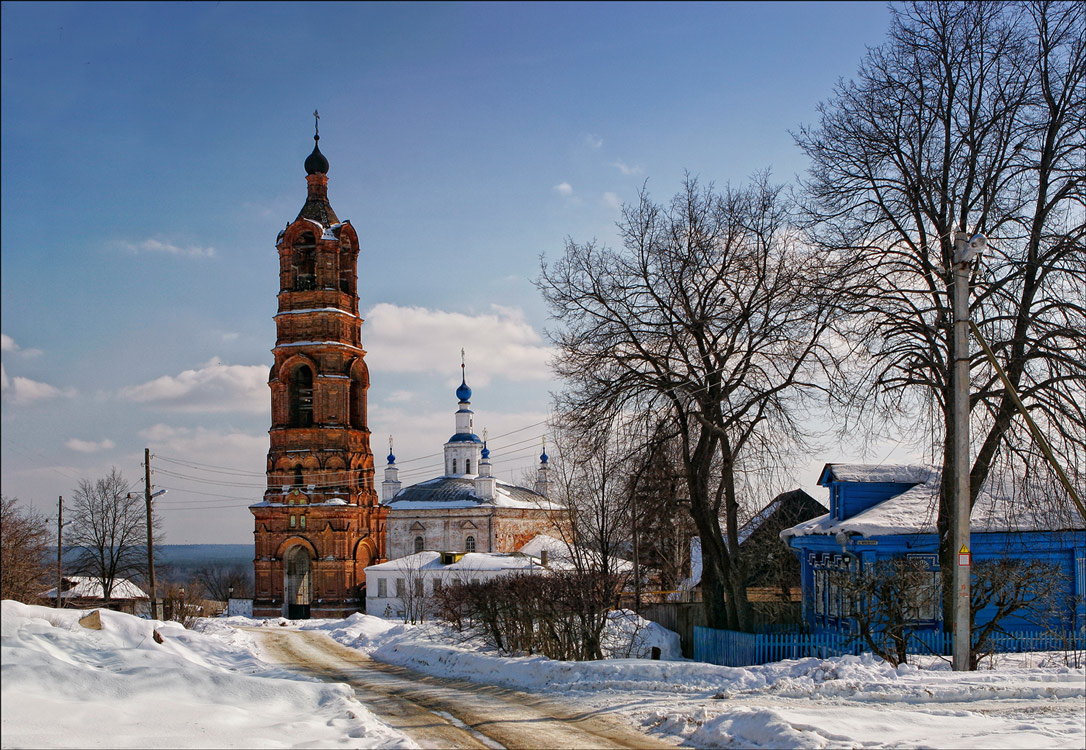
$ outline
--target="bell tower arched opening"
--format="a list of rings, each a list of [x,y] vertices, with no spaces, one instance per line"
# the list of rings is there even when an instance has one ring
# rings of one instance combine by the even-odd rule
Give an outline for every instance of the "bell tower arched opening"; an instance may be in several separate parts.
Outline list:
[[[285,608],[284,616],[290,619],[308,619],[310,615],[310,606],[312,590],[312,582],[311,559],[308,551],[303,545],[296,545],[291,548],[285,556],[284,576]]]
[[[290,427],[309,427],[313,425],[313,374],[308,365],[300,365],[291,376],[289,395],[290,409]]]

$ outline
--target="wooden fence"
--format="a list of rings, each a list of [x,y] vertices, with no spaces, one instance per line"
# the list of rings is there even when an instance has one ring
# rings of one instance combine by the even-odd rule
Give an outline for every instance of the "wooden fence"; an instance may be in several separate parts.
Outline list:
[[[845,655],[857,655],[867,650],[863,641],[852,636],[832,632],[818,633],[783,632],[746,633],[695,626],[693,636],[693,658],[697,661],[736,667],[758,665],[780,660],[812,657],[823,658]],[[1086,650],[1086,634],[1049,634],[1013,633],[992,637],[989,642],[995,652],[1004,652]],[[907,651],[912,654],[934,654],[950,655],[952,647],[952,634],[935,631],[919,631],[911,634]]]

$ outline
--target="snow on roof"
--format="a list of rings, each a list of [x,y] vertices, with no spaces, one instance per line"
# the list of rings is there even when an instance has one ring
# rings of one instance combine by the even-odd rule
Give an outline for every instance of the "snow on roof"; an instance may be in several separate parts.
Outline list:
[[[538,558],[518,553],[464,553],[458,561],[443,566],[441,561],[442,553],[434,551],[424,551],[376,565],[367,567],[367,571],[387,572],[402,571],[447,571],[451,572],[466,571],[525,570],[537,570],[541,568]]]
[[[828,514],[804,522],[781,532],[781,538],[812,535],[835,535],[842,532],[865,537],[886,535],[935,533],[941,476],[941,471],[934,467],[872,467],[880,469],[927,469],[928,475],[925,481],[843,521],[836,521]],[[1035,502],[1031,498],[1046,498],[1051,494],[1042,488],[1026,486],[1022,479],[1006,483],[991,482],[980,491],[971,513],[971,530],[975,532],[1050,531],[1083,528],[1083,519],[1076,511],[1053,509],[1047,501]],[[903,471],[896,474],[889,472],[882,474],[872,472],[873,476],[910,476]],[[903,480],[872,479],[871,481],[899,481]]]
[[[918,484],[926,482],[935,469],[931,466],[917,465],[876,465],[827,463],[820,476],[819,483],[824,486],[830,481],[878,483],[913,483]]]
[[[102,582],[98,578],[86,576],[63,576],[64,584],[71,587],[62,591],[61,598],[66,599],[86,598],[91,599],[104,599]],[[135,599],[147,599],[148,595],[144,592],[134,583],[127,579],[119,578],[114,580],[110,600]],[[56,586],[39,595],[43,598],[56,598]]]
[[[495,480],[495,498],[489,501],[475,494],[474,475],[454,475],[433,478],[402,489],[391,499],[381,503],[393,510],[416,509],[440,509],[494,507],[557,510],[564,507],[550,501],[545,497],[529,489],[510,484],[499,480]]]
[[[540,557],[542,551],[547,551],[549,558],[554,559],[565,558],[569,557],[569,549],[565,542],[552,536],[544,534],[538,534],[519,548],[518,552],[536,557]]]

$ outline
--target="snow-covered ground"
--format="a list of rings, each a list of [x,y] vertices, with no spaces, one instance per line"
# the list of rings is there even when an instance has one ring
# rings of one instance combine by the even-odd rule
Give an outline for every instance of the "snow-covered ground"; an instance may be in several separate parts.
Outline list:
[[[85,611],[59,610],[4,601],[2,605],[2,678],[0,682],[0,736],[4,748],[36,747],[111,748],[235,747],[278,748],[292,747],[415,748],[416,743],[383,723],[357,701],[347,685],[307,681],[269,667],[254,656],[251,636],[235,630],[218,628],[212,633],[193,632],[176,623],[151,622],[128,615],[101,610],[101,630],[86,629],[77,623]],[[161,645],[152,636],[156,628],[162,639]]]
[[[163,644],[153,642],[151,622],[104,611],[102,631],[86,630],[75,623],[81,613],[3,603],[2,743],[4,747],[226,747],[413,747],[410,740],[384,725],[356,701],[345,686],[308,682],[272,668],[262,661],[252,638],[235,627],[257,625],[316,629],[377,659],[436,675],[470,679],[573,700],[580,706],[610,712],[651,734],[696,747],[1086,747],[1086,670],[1067,666],[1062,654],[1030,654],[1001,658],[992,669],[958,675],[938,660],[895,668],[869,656],[798,660],[740,669],[682,661],[621,658],[589,663],[561,663],[539,657],[501,658],[437,625],[410,626],[361,615],[334,621],[257,621],[235,618],[200,621],[194,630],[157,622]],[[638,628],[642,650],[657,644],[666,656],[674,656],[675,639],[654,627]]]

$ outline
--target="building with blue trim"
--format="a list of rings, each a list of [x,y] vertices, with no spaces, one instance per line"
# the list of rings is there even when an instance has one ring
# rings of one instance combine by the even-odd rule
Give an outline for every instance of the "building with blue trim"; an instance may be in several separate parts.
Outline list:
[[[940,471],[928,466],[876,466],[827,463],[818,482],[829,490],[830,512],[780,532],[800,560],[804,621],[814,632],[855,632],[856,624],[850,614],[849,593],[834,585],[838,570],[861,571],[885,560],[910,559],[918,575],[927,575],[932,595],[923,597],[913,611],[915,630],[935,630],[943,628],[936,523],[940,483]],[[1017,632],[1039,632],[1058,623],[1060,630],[1086,628],[1086,531],[1082,517],[1072,509],[1062,510],[1038,499],[1048,495],[1018,480],[996,491],[982,489],[972,510],[970,544],[973,564],[998,559],[1037,560],[1052,565],[1059,578],[1058,613],[1043,616],[1033,612],[1014,613],[1001,622],[1001,628]],[[975,622],[980,626],[992,618],[990,610],[975,612]]]

